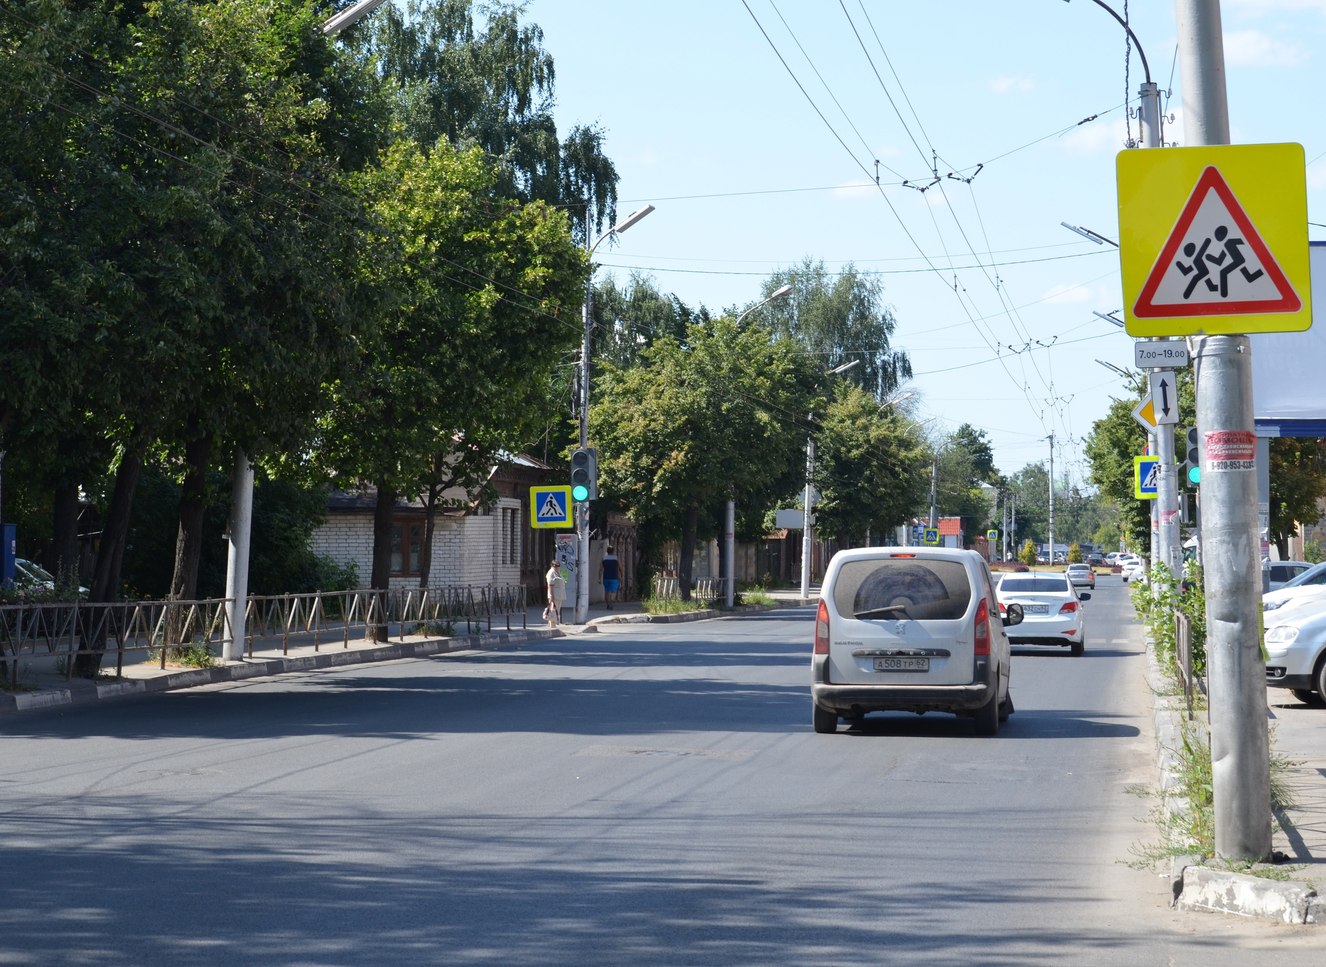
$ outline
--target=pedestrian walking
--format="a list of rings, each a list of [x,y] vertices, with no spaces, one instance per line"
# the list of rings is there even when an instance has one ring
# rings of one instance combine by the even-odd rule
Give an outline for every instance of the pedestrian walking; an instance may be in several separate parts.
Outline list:
[[[560,611],[564,603],[566,582],[558,562],[554,558],[545,576],[547,591],[547,605],[544,612],[544,616],[551,628],[558,628],[560,621]]]
[[[607,610],[612,610],[613,604],[616,600],[620,585],[620,564],[613,547],[609,546],[600,564],[600,579],[603,585],[605,594],[605,606]]]

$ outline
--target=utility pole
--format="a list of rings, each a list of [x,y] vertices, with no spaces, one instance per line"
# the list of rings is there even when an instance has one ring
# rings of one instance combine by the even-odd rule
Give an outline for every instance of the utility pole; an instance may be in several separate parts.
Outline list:
[[[932,459],[932,472],[929,516],[928,525],[931,529],[937,526],[937,490],[938,468],[938,460],[937,456]]]
[[[1216,855],[1232,861],[1262,861],[1271,854],[1272,840],[1265,674],[1260,652],[1260,567],[1255,473],[1225,472],[1202,475],[1202,492],[1211,747]],[[1222,33],[1219,0],[1175,0],[1186,141],[1190,146],[1230,144]],[[1203,466],[1209,439],[1253,434],[1251,342],[1245,333],[1194,337],[1194,361],[1197,392],[1197,422]]]
[[[1051,566],[1055,563],[1054,509],[1054,435],[1052,432],[1048,438],[1050,446],[1048,481],[1049,490],[1048,499],[1048,520],[1049,546],[1048,559]]]

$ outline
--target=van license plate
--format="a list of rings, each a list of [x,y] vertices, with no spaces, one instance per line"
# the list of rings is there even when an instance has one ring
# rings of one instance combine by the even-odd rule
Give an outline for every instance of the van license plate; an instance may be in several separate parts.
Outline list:
[[[929,657],[875,657],[874,666],[876,672],[929,672]]]

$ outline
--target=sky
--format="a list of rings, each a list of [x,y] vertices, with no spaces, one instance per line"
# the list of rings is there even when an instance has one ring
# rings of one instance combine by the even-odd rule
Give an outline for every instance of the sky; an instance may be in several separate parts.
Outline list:
[[[1089,488],[1083,443],[1114,397],[1132,399],[1121,375],[1104,365],[1132,368],[1132,338],[1095,314],[1123,312],[1118,250],[1063,228],[1063,222],[1118,240],[1115,156],[1142,135],[1130,112],[1144,77],[1142,60],[1119,23],[1092,0],[946,0],[927,4],[890,0],[528,0],[524,17],[540,26],[556,67],[555,118],[563,134],[579,123],[598,126],[620,177],[618,216],[653,203],[655,212],[595,251],[596,283],[640,273],[693,308],[739,311],[759,301],[762,280],[809,257],[836,273],[849,264],[879,280],[896,325],[892,348],[906,352],[915,373],[905,405],[933,432],[947,433],[966,423],[984,432],[1005,475],[1053,458],[1056,480]],[[1326,0],[1225,0],[1221,6],[1232,143],[1299,142],[1306,150],[1309,237],[1326,240],[1326,116],[1319,106],[1326,73]],[[1170,0],[1110,0],[1109,7],[1128,19],[1161,92],[1164,144],[1185,144],[1174,5]]]

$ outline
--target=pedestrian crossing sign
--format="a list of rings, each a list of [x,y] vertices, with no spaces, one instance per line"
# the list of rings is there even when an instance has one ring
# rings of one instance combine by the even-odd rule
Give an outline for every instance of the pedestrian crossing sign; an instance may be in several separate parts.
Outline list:
[[[570,486],[532,486],[530,492],[531,528],[543,528],[572,527]]]
[[[1120,224],[1120,248],[1126,328],[1134,336],[1300,331],[1312,325],[1304,152],[1298,143],[1128,150],[1116,157]]]
[[[1152,455],[1134,457],[1134,486],[1135,496],[1139,499],[1156,499],[1158,495],[1159,473],[1159,457]]]

